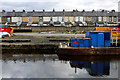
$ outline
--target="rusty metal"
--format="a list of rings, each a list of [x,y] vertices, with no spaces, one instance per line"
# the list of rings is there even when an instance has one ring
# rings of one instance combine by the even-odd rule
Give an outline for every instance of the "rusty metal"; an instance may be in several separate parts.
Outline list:
[[[58,53],[58,54],[71,55],[120,55],[120,47],[96,47],[94,48],[59,48]]]

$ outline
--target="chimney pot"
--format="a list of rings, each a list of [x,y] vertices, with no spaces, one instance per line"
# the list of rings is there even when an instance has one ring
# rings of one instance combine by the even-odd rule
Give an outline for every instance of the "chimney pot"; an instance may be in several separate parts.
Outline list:
[[[55,9],[53,9],[53,12],[55,12]]]
[[[65,12],[65,9],[63,9],[63,12]]]
[[[45,12],[44,8],[43,11],[44,12]]]
[[[15,12],[15,10],[12,11]]]
[[[25,10],[22,11],[25,12]]]
[[[3,10],[1,11],[5,13],[5,10]]]
[[[35,10],[32,11],[35,12]]]

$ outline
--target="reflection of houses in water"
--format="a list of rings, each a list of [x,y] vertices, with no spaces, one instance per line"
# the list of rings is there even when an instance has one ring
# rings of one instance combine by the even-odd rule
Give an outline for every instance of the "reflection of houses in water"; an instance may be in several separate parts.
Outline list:
[[[88,72],[89,74],[93,76],[100,75],[109,75],[110,69],[110,63],[108,62],[70,62],[71,67],[74,68],[75,68],[75,73],[78,71],[76,71],[77,69],[76,68],[81,68],[79,69],[85,68]]]
[[[42,61],[44,62],[49,60],[56,61],[58,60],[58,56],[55,54],[4,54],[6,55],[2,55],[2,60],[5,62],[10,61],[10,60],[15,62],[16,64],[16,61],[20,61],[25,63],[28,62],[33,61],[31,62]]]

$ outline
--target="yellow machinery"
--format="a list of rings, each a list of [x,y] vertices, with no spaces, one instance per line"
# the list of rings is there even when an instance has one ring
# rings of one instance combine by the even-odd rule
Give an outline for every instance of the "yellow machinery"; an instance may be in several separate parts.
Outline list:
[[[12,36],[14,28],[13,27],[10,33],[11,37]]]
[[[117,36],[117,39],[120,39],[120,29],[113,29],[109,30],[111,31],[111,40],[113,36],[113,39],[116,39]]]
[[[119,28],[115,28],[103,27],[95,27],[96,29],[96,31],[110,31],[111,33],[111,40],[113,36],[113,39],[116,39],[117,36],[117,39],[120,39],[120,29]]]
[[[109,31],[109,27],[95,27],[96,29],[96,31]]]

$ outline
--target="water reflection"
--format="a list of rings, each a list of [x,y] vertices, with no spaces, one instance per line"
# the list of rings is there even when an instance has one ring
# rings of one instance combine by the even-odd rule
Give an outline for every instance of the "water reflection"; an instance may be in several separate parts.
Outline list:
[[[54,54],[5,54],[3,55],[2,56],[2,71],[3,69],[2,77],[5,78],[94,78],[98,77],[103,78],[118,78],[119,76],[118,72],[119,70],[119,65],[120,65],[118,57],[119,56],[109,59],[110,57],[107,59],[106,60],[107,56],[105,59],[98,57],[97,58],[92,56],[91,57],[83,56],[79,57],[75,56],[69,57],[71,56],[62,56]]]
[[[75,68],[75,73],[77,73],[77,69],[76,68],[82,69],[85,68],[88,72],[90,75],[95,76],[109,75],[110,67],[110,63],[108,62],[76,62],[70,61],[70,64],[72,68]]]

